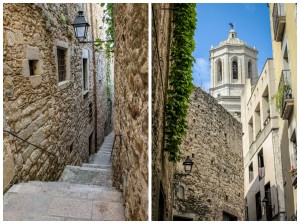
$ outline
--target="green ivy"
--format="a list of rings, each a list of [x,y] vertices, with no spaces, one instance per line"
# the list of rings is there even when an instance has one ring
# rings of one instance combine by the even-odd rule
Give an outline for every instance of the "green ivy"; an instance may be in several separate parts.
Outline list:
[[[174,16],[173,21],[174,25],[173,38],[173,44],[171,50],[171,66],[169,78],[169,88],[167,91],[165,117],[166,121],[165,132],[165,136],[166,142],[164,150],[169,152],[169,161],[178,162],[180,158],[180,146],[182,142],[182,138],[186,135],[188,106],[190,95],[193,91],[194,88],[192,74],[192,67],[195,60],[192,54],[195,48],[194,34],[196,27],[196,4],[192,3],[174,4]]]

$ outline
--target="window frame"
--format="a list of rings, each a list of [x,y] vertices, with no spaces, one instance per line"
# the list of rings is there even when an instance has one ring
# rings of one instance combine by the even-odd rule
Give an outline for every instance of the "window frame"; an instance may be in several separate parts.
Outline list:
[[[238,80],[238,64],[237,60],[233,60],[232,63],[232,79],[234,80]],[[236,69],[233,67],[235,67],[234,64],[236,64]]]
[[[69,43],[67,42],[62,41],[58,40],[55,40],[55,44],[53,48],[53,51],[55,56],[56,74],[57,78],[57,82],[59,89],[63,89],[69,86],[71,82],[70,81],[70,58],[71,60],[70,54],[70,50]],[[59,76],[58,59],[58,49],[64,51],[65,70],[65,76],[64,80],[61,80],[61,82]]]
[[[58,78],[58,82],[61,82],[66,81],[67,76],[66,59],[66,50],[62,48],[58,47],[57,48],[57,68]],[[62,68],[64,69],[61,69]]]

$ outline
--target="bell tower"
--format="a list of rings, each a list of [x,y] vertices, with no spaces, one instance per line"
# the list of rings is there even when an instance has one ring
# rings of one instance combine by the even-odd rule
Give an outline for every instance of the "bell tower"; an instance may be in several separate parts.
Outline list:
[[[258,76],[257,69],[257,56],[258,52],[255,47],[250,47],[243,41],[237,38],[237,32],[235,31],[232,23],[230,23],[232,29],[228,32],[228,38],[215,47],[212,46],[210,50],[210,75],[211,83],[210,94],[217,99],[218,103],[220,104],[229,112],[239,120],[240,120],[241,110],[241,98],[240,98],[246,79],[254,79]]]

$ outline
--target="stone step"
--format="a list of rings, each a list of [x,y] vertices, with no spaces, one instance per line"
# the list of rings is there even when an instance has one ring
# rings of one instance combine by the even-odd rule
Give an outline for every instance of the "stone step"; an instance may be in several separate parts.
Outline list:
[[[124,220],[124,208],[121,193],[112,188],[74,184],[59,182],[45,182],[33,181],[35,182],[24,183],[15,185],[3,196],[3,216],[4,220],[18,221],[25,220],[65,221],[68,220],[78,221],[82,220],[91,221],[101,220],[106,221],[113,221]]]
[[[90,163],[84,163],[83,162],[82,167],[85,167],[98,168],[103,169],[111,169],[111,165],[101,165]]]
[[[79,184],[94,185],[110,187],[112,186],[112,173],[110,169],[101,169],[97,168],[87,167],[72,166],[68,165],[69,166],[66,166],[59,180],[61,182],[75,183]]]
[[[93,158],[88,162],[91,163],[99,165],[111,165],[111,154],[109,153],[98,153],[100,154],[95,154],[95,156],[93,156]]]

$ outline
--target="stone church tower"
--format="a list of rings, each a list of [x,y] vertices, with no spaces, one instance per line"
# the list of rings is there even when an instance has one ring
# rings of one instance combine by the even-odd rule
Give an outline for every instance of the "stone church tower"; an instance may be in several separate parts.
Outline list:
[[[258,52],[254,46],[254,48],[250,47],[243,41],[237,38],[237,34],[232,25],[232,29],[229,31],[228,38],[225,40],[220,42],[219,46],[214,47],[212,46],[210,50],[210,65],[211,83],[210,94],[217,99],[218,103],[220,104],[229,112],[239,120],[240,120],[241,110],[241,95],[246,79],[248,78],[252,79],[254,84],[257,77],[257,56]]]

